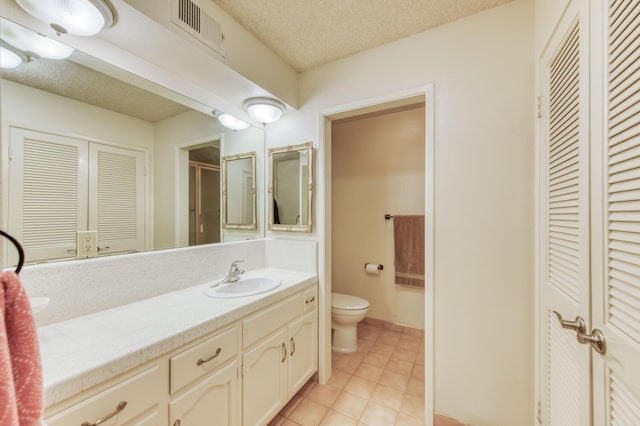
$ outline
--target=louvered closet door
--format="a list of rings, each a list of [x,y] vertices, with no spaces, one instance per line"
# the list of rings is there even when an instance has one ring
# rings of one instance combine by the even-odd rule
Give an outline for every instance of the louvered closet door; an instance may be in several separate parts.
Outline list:
[[[23,245],[28,262],[75,257],[77,230],[86,230],[87,204],[87,142],[81,140],[12,127],[10,131],[10,155],[9,190],[8,219],[8,229]],[[6,250],[9,256],[8,264],[15,264],[17,260],[14,249]]]
[[[576,331],[562,329],[553,311],[557,311],[566,319],[573,320],[577,315],[589,319],[589,223],[588,90],[588,35],[587,31],[588,13],[585,1],[574,1],[569,6],[541,58],[541,97],[544,115],[540,121],[541,134],[539,170],[540,184],[540,325],[540,392],[541,400],[540,421],[547,426],[588,425],[591,419],[590,408],[590,354],[588,348],[576,342]]]
[[[139,151],[92,143],[89,148],[89,229],[98,231],[98,255],[121,252],[142,251],[145,247],[144,224],[144,153]]]
[[[636,0],[616,0],[604,2],[607,6],[604,12],[605,40],[603,44],[606,67],[604,82],[606,97],[605,143],[602,152],[605,166],[601,221],[601,238],[593,242],[602,246],[594,251],[602,255],[597,261],[603,261],[602,273],[594,277],[594,326],[603,331],[608,346],[606,355],[594,354],[594,425],[640,426],[640,2]]]

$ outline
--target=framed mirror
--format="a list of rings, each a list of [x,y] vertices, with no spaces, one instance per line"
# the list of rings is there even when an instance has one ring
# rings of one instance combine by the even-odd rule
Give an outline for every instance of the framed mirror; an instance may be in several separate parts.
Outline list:
[[[313,164],[313,149],[311,141],[303,144],[269,149],[270,178],[269,197],[270,212],[268,226],[269,230],[284,231],[311,232],[312,228]]]
[[[257,210],[256,206],[257,202],[256,163],[256,152],[249,152],[235,155],[227,156],[222,157],[222,218],[223,228],[228,229],[257,229]]]

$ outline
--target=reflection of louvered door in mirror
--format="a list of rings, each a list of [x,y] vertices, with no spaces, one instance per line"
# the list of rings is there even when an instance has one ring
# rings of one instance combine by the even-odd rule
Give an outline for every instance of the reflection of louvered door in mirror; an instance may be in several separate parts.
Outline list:
[[[543,113],[540,122],[540,254],[540,302],[539,306],[540,352],[540,394],[539,421],[548,425],[590,425],[590,350],[576,341],[576,331],[562,328],[554,311],[571,320],[578,316],[590,319],[589,292],[589,206],[588,65],[588,38],[588,10],[586,2],[572,2],[542,55],[540,72],[542,109]]]
[[[602,185],[598,190],[603,196],[594,208],[594,220],[598,225],[593,237],[594,247],[594,261],[598,266],[594,275],[593,312],[593,326],[601,330],[606,338],[607,352],[602,355],[594,352],[594,425],[640,425],[640,3],[636,0],[616,0],[602,3],[607,5],[602,12],[604,19],[593,23],[598,34],[605,34],[602,54],[606,68],[601,82],[604,86],[605,123],[604,128],[604,143],[594,145],[594,156],[597,152],[597,164],[604,164],[604,172],[601,178],[593,182]],[[607,26],[602,32],[601,22]]]
[[[89,169],[89,230],[97,230],[97,246],[98,254],[105,254],[134,251],[141,251],[145,249],[144,210],[144,156],[142,152],[98,144],[90,144]]]
[[[5,213],[8,224],[8,231],[20,241],[25,251],[25,262],[31,262],[76,257],[77,232],[87,230],[87,171],[88,145],[86,141],[47,133],[12,127],[10,131],[9,180],[8,192],[9,200]],[[9,257],[3,265],[13,265],[18,261],[13,250],[5,250]]]
[[[145,250],[145,209],[144,152],[138,151],[47,133],[11,127],[11,152],[9,178],[9,199],[7,211],[8,230],[24,245],[27,262],[32,262],[76,257],[77,231],[97,231],[97,248],[99,254]],[[13,264],[10,257],[7,264]]]

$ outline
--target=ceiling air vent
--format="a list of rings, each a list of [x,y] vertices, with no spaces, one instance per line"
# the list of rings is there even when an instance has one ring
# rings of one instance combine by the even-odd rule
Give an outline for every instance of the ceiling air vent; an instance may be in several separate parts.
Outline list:
[[[172,22],[210,48],[220,55],[224,56],[223,46],[224,36],[220,23],[209,14],[196,2],[192,0],[173,0],[172,15]]]

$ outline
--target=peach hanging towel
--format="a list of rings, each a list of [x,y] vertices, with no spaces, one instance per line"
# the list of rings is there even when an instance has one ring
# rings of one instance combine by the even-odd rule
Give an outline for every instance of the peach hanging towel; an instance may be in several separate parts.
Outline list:
[[[424,215],[393,215],[394,221],[395,283],[398,284],[424,288],[425,284],[424,276],[425,272],[424,259],[425,255],[424,220]]]
[[[35,322],[32,313],[28,297],[20,282],[18,275],[12,271],[5,271],[0,276],[0,426],[29,426],[41,424],[43,409],[43,385],[40,355]]]

